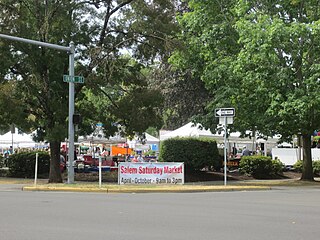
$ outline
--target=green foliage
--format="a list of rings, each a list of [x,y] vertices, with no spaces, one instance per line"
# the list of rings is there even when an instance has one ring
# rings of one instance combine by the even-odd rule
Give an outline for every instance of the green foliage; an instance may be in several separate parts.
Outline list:
[[[143,154],[146,156],[156,156],[156,151],[152,150],[149,150]]]
[[[98,122],[103,123],[105,136],[113,135],[118,129],[113,123],[121,126],[121,132],[132,137],[135,132],[140,133],[144,132],[147,128],[152,126],[158,129],[162,126],[160,111],[162,104],[162,96],[159,91],[150,89],[147,84],[147,80],[143,72],[146,68],[132,58],[126,56],[113,60],[109,60],[108,65],[97,68],[98,74],[89,76],[87,86],[82,89],[83,98],[77,102],[76,106],[85,117],[80,134],[85,134],[87,129],[83,125],[91,126]],[[94,116],[91,112],[95,112]]]
[[[158,128],[162,125],[160,113],[162,98],[158,91],[151,90],[147,83],[146,69],[157,59],[165,58],[177,27],[175,20],[175,4],[170,0],[135,0],[121,1],[117,0],[103,1],[35,1],[29,0],[14,2],[10,0],[1,0],[0,33],[59,45],[68,46],[72,40],[75,44],[76,51],[75,68],[75,75],[81,75],[85,77],[85,84],[75,84],[75,111],[83,116],[83,123],[79,126],[82,135],[91,133],[95,130],[96,122],[104,123],[106,137],[111,136],[118,130],[114,123],[122,124],[124,133],[143,132],[150,126]],[[68,53],[38,46],[0,38],[0,84],[8,82],[0,87],[0,110],[2,114],[0,118],[0,128],[5,128],[12,123],[16,124],[21,130],[38,130],[37,139],[58,143],[67,137],[68,105],[68,85],[62,81],[62,76],[68,73],[69,64]],[[59,148],[51,148],[53,169],[58,164]],[[59,182],[61,177],[57,171],[50,171],[50,182]]]
[[[240,166],[240,171],[245,174],[253,176],[254,178],[261,179],[270,178],[279,174],[282,172],[284,166],[283,165],[280,160],[273,160],[269,157],[261,156],[256,155],[258,156],[246,156],[241,158],[239,168]]]
[[[281,174],[284,168],[284,164],[279,160],[272,160],[272,171],[273,173],[271,174]]]
[[[320,113],[317,109],[320,104],[320,87],[318,83],[319,75],[320,47],[318,43],[320,39],[320,18],[319,14],[320,6],[317,1],[299,1],[285,0],[275,3],[271,1],[240,1],[229,0],[217,2],[213,1],[189,0],[190,10],[181,16],[179,20],[183,33],[179,38],[185,42],[186,48],[175,53],[172,58],[175,65],[181,68],[189,67],[194,72],[200,75],[210,93],[214,96],[206,106],[206,113],[199,117],[201,124],[211,129],[215,129],[217,125],[214,115],[214,109],[221,107],[234,107],[237,113],[235,118],[233,128],[243,133],[247,130],[267,136],[280,134],[285,141],[295,135],[301,135],[307,150],[303,153],[306,161],[303,177],[306,180],[313,180],[311,165],[311,150],[309,146],[310,137],[314,130],[320,128]]]
[[[293,166],[293,168],[296,170],[294,171],[302,172],[303,166],[303,161],[302,160],[298,160]]]
[[[36,152],[24,152],[15,154],[9,156],[8,160],[9,174],[11,177],[30,178],[34,177],[35,173]],[[48,153],[46,152],[38,152],[38,172],[39,176],[48,177],[49,173],[50,161],[50,157]]]
[[[96,182],[100,181],[99,180],[99,173],[95,172],[91,172],[93,173],[76,173],[75,176],[75,181]],[[108,182],[117,183],[118,179],[118,172],[116,171],[112,171],[110,172],[102,172],[102,181],[104,182]],[[67,179],[67,174],[64,173],[63,176],[64,179]]]
[[[317,161],[312,161],[312,163],[313,173],[318,174],[320,173],[320,160],[315,160]],[[295,170],[295,171],[300,172],[304,171],[303,170],[303,162],[302,160],[298,160],[293,166]]]
[[[145,132],[151,135],[152,136],[157,137],[155,138],[159,138],[159,131],[154,127],[149,127]]]
[[[205,85],[197,75],[191,72],[189,66],[182,69],[176,69],[163,62],[158,68],[154,69],[149,80],[151,87],[161,92],[164,97],[163,111],[162,109],[164,124],[164,129],[175,129],[187,122],[191,121],[192,117],[196,115],[204,112],[204,108],[207,102],[212,98],[205,86]]]
[[[214,140],[203,138],[172,138],[161,142],[160,150],[159,161],[166,162],[184,162],[186,171],[192,172],[193,171],[198,171],[206,167],[218,169],[221,167],[221,159],[218,151],[216,142]]]
[[[5,163],[6,159],[4,157],[0,156],[0,168],[4,167],[5,165]]]
[[[314,173],[319,175],[320,173],[320,160],[315,160],[317,161],[313,161],[313,171]]]

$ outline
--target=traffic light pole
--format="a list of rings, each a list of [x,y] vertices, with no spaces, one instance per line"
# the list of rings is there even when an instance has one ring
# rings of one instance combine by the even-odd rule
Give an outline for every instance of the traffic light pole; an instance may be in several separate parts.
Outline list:
[[[74,82],[69,82],[69,107],[68,128],[68,136],[69,140],[68,157],[68,184],[70,184],[74,183],[74,163],[73,165],[74,159],[74,126],[73,122],[74,108]],[[69,76],[74,76],[74,59],[75,47],[73,42],[70,43],[69,64]]]
[[[73,163],[74,159],[74,127],[73,123],[74,107],[74,82],[69,82],[69,103],[68,136],[69,140],[68,157],[69,162],[68,171],[68,183],[74,183],[74,167]],[[69,47],[53,44],[22,38],[7,35],[3,34],[0,34],[0,38],[8,39],[9,40],[22,42],[26,43],[54,49],[62,51],[66,51],[69,55],[69,75],[74,77],[74,63],[75,47],[73,42],[71,42]]]

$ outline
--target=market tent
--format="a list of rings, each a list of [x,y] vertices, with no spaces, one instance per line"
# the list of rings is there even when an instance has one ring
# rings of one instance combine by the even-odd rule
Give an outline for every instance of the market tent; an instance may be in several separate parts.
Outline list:
[[[201,124],[195,124],[191,122],[190,122],[185,125],[173,131],[160,135],[160,139],[161,141],[164,140],[171,138],[178,137],[209,137],[213,138],[217,136],[214,134],[209,130],[204,129]]]
[[[11,131],[8,132],[3,135],[0,136],[0,147],[3,148],[9,148],[12,144],[13,143],[13,148],[21,147],[23,148],[27,148],[38,147],[36,146],[40,144],[32,140],[32,134],[28,134],[20,132],[19,132],[17,128],[16,128],[14,133],[11,133]]]
[[[206,137],[215,139],[220,146],[223,145],[224,139],[224,132],[218,133],[213,133],[208,129],[204,129],[201,124],[197,123],[197,124],[190,122],[185,125],[175,130],[161,134],[160,130],[160,140],[162,141],[170,138],[179,137]],[[230,147],[242,148],[245,146],[250,149],[254,149],[257,143],[261,144],[262,143],[267,144],[269,148],[277,145],[278,137],[272,138],[268,138],[268,140],[262,139],[255,139],[247,137],[244,138],[240,137],[240,132],[232,132],[228,137],[227,141]]]
[[[111,149],[111,154],[112,156],[125,155],[129,155],[127,154],[131,155],[132,153],[132,149],[128,147],[114,146],[112,144]]]
[[[87,136],[81,136],[78,138],[78,142],[80,143],[87,144],[110,144],[125,143],[126,141],[126,139],[118,135],[107,138],[105,137],[103,133],[99,133],[101,134],[94,134]]]
[[[146,150],[152,150],[157,151],[159,150],[159,146],[160,140],[157,138],[147,133],[144,133],[146,138],[144,143],[143,143],[136,138],[132,140],[128,140],[127,142],[130,148],[132,148],[139,151]]]
[[[146,143],[149,144],[154,144],[159,143],[160,140],[157,138],[147,133],[145,133],[146,139]]]

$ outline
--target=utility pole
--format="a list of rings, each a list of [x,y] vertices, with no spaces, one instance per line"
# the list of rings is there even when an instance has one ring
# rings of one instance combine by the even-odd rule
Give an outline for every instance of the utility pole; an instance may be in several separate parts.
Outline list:
[[[74,158],[74,127],[73,123],[74,107],[74,82],[69,81],[69,103],[68,136],[69,141],[68,156],[69,163],[68,170],[68,183],[74,183],[74,168],[73,164]],[[69,55],[69,76],[74,77],[74,63],[75,47],[73,42],[70,42],[69,47],[38,41],[17,37],[7,35],[3,34],[0,34],[0,38],[2,38],[14,41],[22,42],[35,45],[67,52]]]

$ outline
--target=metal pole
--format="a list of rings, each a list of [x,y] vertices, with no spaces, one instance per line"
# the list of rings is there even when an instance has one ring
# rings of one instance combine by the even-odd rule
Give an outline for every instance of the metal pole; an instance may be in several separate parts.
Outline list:
[[[11,154],[15,153],[14,152],[14,144],[13,135],[15,134],[11,133],[12,135],[12,140],[11,138],[12,142],[11,140],[12,145]]]
[[[74,168],[73,164],[74,158],[74,127],[73,123],[74,107],[74,84],[73,82],[69,82],[69,125],[68,129],[69,139],[69,153],[68,160],[69,158],[68,177],[68,183],[73,183],[74,181]],[[32,40],[18,37],[11,36],[3,34],[0,34],[0,38],[8,39],[9,40],[22,42],[26,43],[45,47],[68,52],[69,54],[69,74],[70,76],[74,76],[74,61],[75,47],[73,42],[70,42],[70,46],[68,47],[63,46],[39,41]]]
[[[36,187],[37,183],[37,179],[38,167],[38,153],[36,153],[36,157],[35,168],[35,177],[34,184]]]
[[[71,48],[67,47],[54,44],[52,44],[44,42],[32,40],[18,37],[11,36],[3,34],[0,34],[0,38],[3,38],[15,41],[17,41],[31,44],[41,46],[58,50],[66,51],[69,52]]]
[[[226,187],[227,183],[227,118],[225,115],[224,120],[224,126],[225,124],[224,128],[225,132],[224,137],[224,184]]]
[[[102,159],[100,155],[99,157],[99,188],[101,188],[102,184]]]
[[[74,82],[69,82],[69,122],[68,126],[69,144],[68,153],[69,159],[68,164],[69,162],[68,171],[68,183],[70,184],[74,183],[74,163],[73,165],[74,159],[74,126],[73,122],[74,108]],[[69,76],[74,76],[74,57],[75,47],[73,42],[70,42],[69,64]]]

